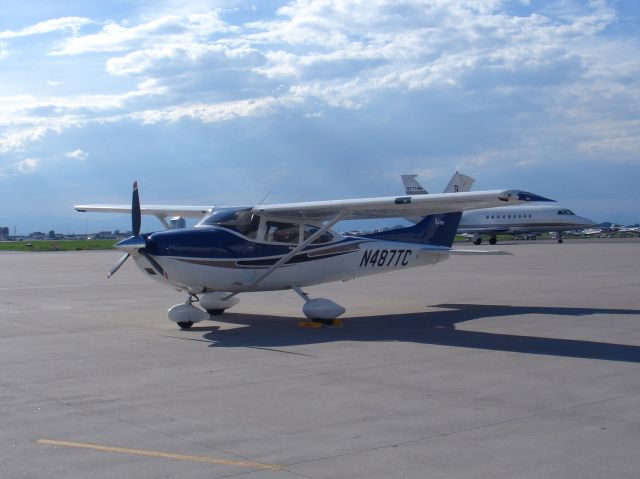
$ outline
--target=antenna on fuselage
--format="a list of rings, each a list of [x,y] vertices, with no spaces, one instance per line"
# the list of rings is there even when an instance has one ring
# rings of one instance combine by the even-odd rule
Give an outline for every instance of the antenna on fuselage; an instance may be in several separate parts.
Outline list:
[[[267,194],[262,198],[258,204],[259,205],[263,204],[264,201],[271,195],[272,191],[272,190],[273,189],[269,190]]]

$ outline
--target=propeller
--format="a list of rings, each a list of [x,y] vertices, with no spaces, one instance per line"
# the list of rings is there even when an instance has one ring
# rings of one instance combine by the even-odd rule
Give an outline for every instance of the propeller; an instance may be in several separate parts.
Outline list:
[[[107,278],[112,277],[121,267],[131,255],[131,253],[138,253],[146,258],[160,276],[164,276],[164,270],[154,258],[144,249],[146,245],[146,238],[140,234],[141,224],[141,212],[137,180],[133,184],[132,206],[131,210],[132,218],[132,230],[133,236],[125,239],[116,244],[116,248],[127,251],[118,261],[107,275]]]

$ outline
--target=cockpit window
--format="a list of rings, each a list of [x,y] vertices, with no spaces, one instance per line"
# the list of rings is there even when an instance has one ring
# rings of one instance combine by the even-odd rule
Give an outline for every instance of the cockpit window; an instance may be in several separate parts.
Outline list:
[[[329,232],[325,232],[313,241],[312,244],[321,244],[330,242],[333,240],[333,236]],[[304,235],[303,239],[305,242],[308,238],[319,230],[319,228],[315,226],[309,225],[304,225],[303,234]]]
[[[575,213],[570,210],[566,209],[560,209],[562,210],[558,210],[557,214],[560,215],[575,215]]]
[[[255,240],[260,222],[260,217],[252,213],[252,208],[222,208],[224,209],[215,210],[209,215],[199,222],[197,226],[217,226],[232,230]]]
[[[266,221],[264,240],[270,242],[297,244],[299,240],[299,234],[300,228],[298,224],[273,221]]]

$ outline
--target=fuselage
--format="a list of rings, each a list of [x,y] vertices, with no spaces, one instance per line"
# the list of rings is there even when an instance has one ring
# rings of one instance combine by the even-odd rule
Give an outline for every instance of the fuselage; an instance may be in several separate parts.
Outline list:
[[[513,234],[531,232],[542,232],[563,231],[587,228],[593,226],[594,222],[586,218],[574,214],[571,210],[557,206],[527,205],[525,206],[516,206],[480,209],[463,213],[461,221],[458,229],[459,233],[483,233],[487,234],[500,233]]]
[[[148,236],[146,250],[162,267],[163,275],[159,274],[144,256],[134,256],[137,266],[151,278],[194,293],[212,291],[244,292],[288,289],[292,285],[305,286],[327,282],[353,279],[357,277],[413,267],[435,264],[448,258],[450,249],[446,247],[389,241],[382,241],[369,238],[342,236],[335,232],[330,232],[331,240],[320,244],[312,244],[304,248],[257,285],[250,286],[253,281],[291,251],[295,245],[251,239],[227,228],[215,226],[208,226],[186,230],[159,232]]]

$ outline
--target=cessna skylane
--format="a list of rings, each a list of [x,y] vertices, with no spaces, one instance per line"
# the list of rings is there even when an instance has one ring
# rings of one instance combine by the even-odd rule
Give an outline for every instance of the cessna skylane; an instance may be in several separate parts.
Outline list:
[[[115,247],[125,253],[109,273],[111,278],[130,256],[145,275],[188,294],[186,301],[169,309],[168,318],[184,330],[198,322],[220,314],[238,303],[238,293],[261,291],[292,290],[303,299],[303,314],[313,322],[331,322],[345,312],[345,308],[326,298],[311,298],[302,288],[312,285],[438,263],[447,259],[453,254],[496,254],[501,252],[460,250],[453,249],[452,245],[463,211],[505,205],[553,200],[521,190],[500,190],[386,197],[230,207],[182,206],[140,206],[137,182],[133,186],[132,205],[76,205],[75,210],[83,212],[131,212],[133,236],[116,243]],[[339,221],[350,220],[407,217],[421,217],[416,225],[357,236],[343,235],[332,229]],[[163,217],[175,216],[202,218],[195,227],[141,234],[141,214]]]

